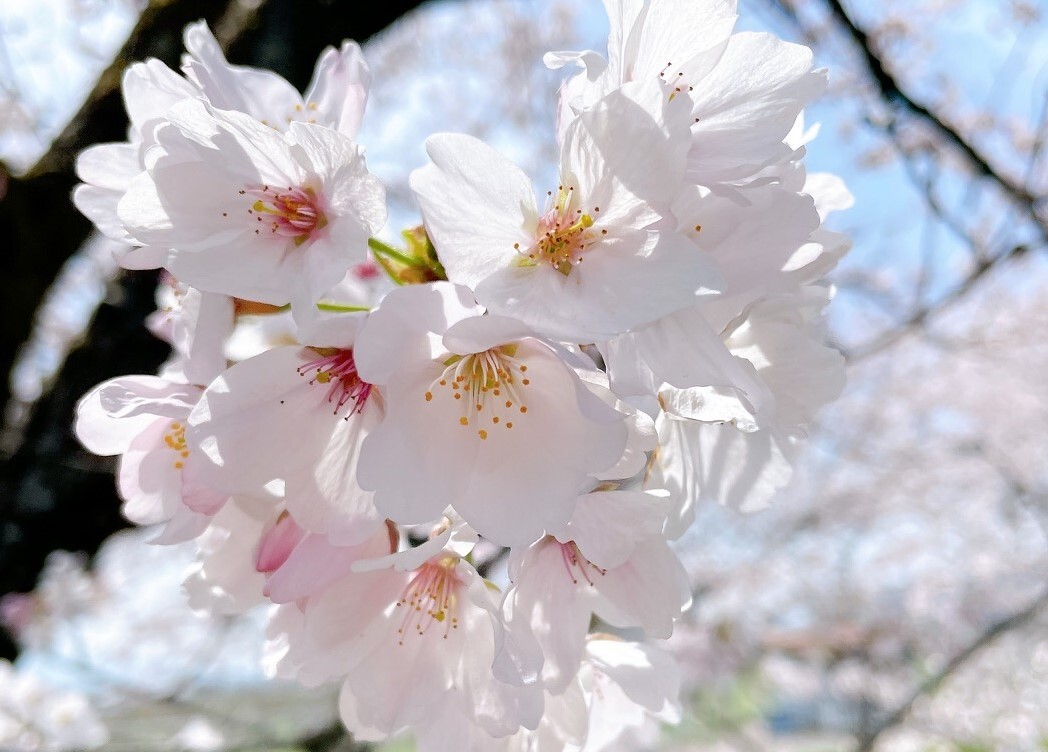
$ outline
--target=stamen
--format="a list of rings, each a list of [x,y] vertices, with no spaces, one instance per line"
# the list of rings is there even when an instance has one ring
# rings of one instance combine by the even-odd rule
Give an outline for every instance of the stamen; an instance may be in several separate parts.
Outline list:
[[[594,583],[590,575],[589,569],[603,577],[607,570],[598,567],[581,555],[574,541],[566,543],[561,543],[554,541],[561,549],[562,560],[569,576],[574,584],[578,584],[580,580],[576,577],[575,570],[579,571],[583,579],[592,587]]]
[[[173,421],[169,426],[169,430],[164,435],[164,442],[167,447],[175,452],[178,459],[174,460],[173,465],[176,469],[182,469],[184,466],[183,459],[189,456],[189,451],[186,444],[185,437],[185,425],[177,421]]]
[[[396,603],[397,608],[405,608],[405,613],[397,632],[399,645],[403,645],[408,632],[413,631],[421,638],[435,622],[444,624],[443,639],[447,639],[451,631],[458,628],[458,619],[455,615],[462,581],[456,576],[455,568],[459,560],[458,556],[446,556],[442,558],[430,559],[415,571],[415,575],[407,585]]]
[[[509,419],[513,412],[526,413],[527,409],[523,395],[524,388],[531,386],[531,379],[521,377],[529,368],[516,357],[518,345],[508,344],[477,353],[466,355],[451,355],[444,362],[444,369],[422,394],[424,403],[433,403],[450,396],[459,402],[459,409],[455,411],[458,424],[463,427],[474,425],[483,417],[485,422],[508,429],[514,425]],[[489,430],[479,429],[475,434],[482,440],[489,439]]]
[[[373,386],[359,378],[351,350],[332,348],[309,348],[321,356],[297,368],[299,375],[304,376],[311,372],[310,385],[321,384],[329,385],[326,397],[327,402],[334,404],[333,415],[339,415],[350,401],[354,403],[352,408],[343,416],[346,421],[350,416],[362,412]]]
[[[324,228],[328,224],[315,191],[311,188],[295,188],[290,186],[285,190],[266,185],[260,187],[248,188],[239,192],[256,198],[248,212],[257,214],[256,218],[271,234],[293,239],[296,246],[302,244],[311,238],[315,232]]]
[[[539,221],[535,242],[525,250],[518,243],[513,246],[520,256],[518,263],[523,266],[547,264],[565,276],[570,275],[572,269],[582,261],[583,255],[600,236],[593,228],[595,221],[593,215],[599,213],[599,206],[587,212],[576,205],[575,187],[560,185],[555,200],[552,192],[548,192],[549,200],[546,211]]]

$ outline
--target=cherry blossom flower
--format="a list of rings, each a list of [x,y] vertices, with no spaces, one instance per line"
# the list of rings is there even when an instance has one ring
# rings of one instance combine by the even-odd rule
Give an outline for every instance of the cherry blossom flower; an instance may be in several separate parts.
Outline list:
[[[672,634],[673,623],[690,601],[686,572],[661,533],[669,504],[666,496],[624,491],[602,491],[580,496],[572,520],[554,535],[547,536],[525,550],[514,550],[510,562],[511,587],[508,591],[503,609],[517,659],[529,666],[541,666],[541,682],[552,694],[559,694],[576,675],[582,658],[589,625],[594,613],[616,627],[641,627],[650,637],[667,638]],[[510,665],[502,660],[500,669]]]
[[[252,67],[230,65],[226,60],[217,41],[203,21],[186,26],[183,39],[188,53],[183,60],[182,68],[189,82],[216,108],[247,113],[265,125],[280,131],[286,130],[292,122],[313,123],[336,130],[352,139],[356,137],[364,112],[370,84],[370,73],[359,46],[353,41],[344,41],[339,50],[329,46],[322,51],[316,64],[312,81],[301,96],[289,82],[271,71]]]
[[[546,64],[584,69],[564,84],[557,104],[559,164],[542,206],[523,170],[475,137],[444,133],[427,140],[430,161],[409,178],[425,224],[405,231],[405,252],[374,238],[386,220],[385,192],[356,143],[371,77],[355,42],[325,50],[304,95],[271,71],[230,65],[204,23],[188,26],[182,76],[154,60],[131,67],[123,82],[131,124],[127,143],[98,146],[81,154],[75,201],[104,233],[127,244],[121,265],[167,270],[150,329],[174,348],[159,376],[125,376],[97,385],[78,404],[76,434],[93,453],[120,456],[118,482],[126,516],[140,524],[163,524],[157,543],[196,539],[198,556],[184,587],[194,608],[228,615],[269,603],[267,671],[309,686],[340,682],[339,713],[346,728],[362,742],[413,733],[419,752],[596,752],[646,743],[658,723],[679,721],[679,671],[662,650],[591,629],[640,630],[646,638],[667,639],[691,598],[687,574],[669,543],[689,529],[698,503],[713,501],[748,512],[768,505],[787,480],[808,424],[843,384],[843,358],[824,343],[823,312],[833,291],[822,279],[848,248],[847,238],[823,228],[827,215],[852,201],[839,179],[805,173],[803,107],[825,84],[807,49],[764,34],[735,33],[735,0],[604,0],[610,19],[607,57],[591,51],[549,53]],[[25,624],[36,602],[7,600],[4,617]]]
[[[421,206],[426,226],[451,281],[473,287],[479,302],[495,313],[511,315],[544,334],[573,342],[600,341],[693,303],[698,295],[715,291],[721,283],[716,271],[678,229],[668,210],[681,181],[686,134],[666,130],[628,98],[614,93],[569,125],[562,145],[559,186],[548,192],[547,206],[539,211],[529,179],[513,163],[477,139],[449,133],[430,137],[426,146],[433,163],[413,173],[410,182]]]
[[[76,436],[89,450],[100,455],[121,455],[118,473],[118,488],[124,501],[122,512],[130,520],[142,525],[167,523],[159,541],[174,542],[197,536],[207,524],[208,517],[223,505],[227,497],[201,482],[198,470],[205,465],[198,453],[191,450],[185,439],[188,416],[202,393],[201,387],[173,382],[151,376],[127,376],[103,382],[82,398],[77,407]]]
[[[280,346],[235,365],[218,377],[204,392],[188,420],[187,441],[209,460],[200,468],[208,484],[229,493],[262,494],[273,480],[283,481],[289,511],[306,530],[332,536],[333,541],[344,546],[357,543],[370,536],[383,520],[374,506],[372,494],[358,485],[356,467],[363,440],[380,424],[386,411],[384,397],[359,375],[352,343],[356,316],[343,314],[340,321],[330,324],[323,346]]]
[[[679,502],[666,529],[672,539],[684,533],[694,516],[694,505],[705,498],[749,512],[768,507],[776,492],[789,481],[798,444],[818,409],[838,396],[844,384],[844,359],[838,351],[823,344],[822,309],[828,301],[826,288],[810,286],[789,294],[772,295],[757,303],[723,335],[724,345],[734,358],[747,362],[764,395],[756,408],[707,388],[677,388],[663,385],[658,396],[667,414],[657,422],[661,440],[647,480],[651,487],[668,489]]]
[[[286,81],[268,70],[228,65],[215,38],[203,21],[187,26],[183,36],[188,53],[183,63],[185,79],[156,59],[130,65],[122,78],[122,91],[130,122],[127,142],[96,145],[79,154],[76,173],[84,182],[74,190],[73,199],[79,209],[106,235],[133,245],[134,241],[118,217],[118,204],[134,178],[146,169],[145,153],[155,144],[154,133],[164,122],[168,110],[181,100],[202,98],[218,108],[244,112],[281,132],[292,122],[312,122],[331,128],[355,139],[368,95],[370,75],[357,44],[346,41],[339,51],[329,47],[320,54],[312,82],[303,97]],[[118,259],[123,266],[134,269],[155,268],[163,265],[167,249],[147,246],[129,247]]]
[[[813,70],[810,49],[785,42],[765,33],[732,33],[737,17],[735,0],[651,0],[647,5],[626,0],[606,1],[610,24],[607,62],[594,52],[548,54],[547,64],[556,68],[573,61],[585,69],[562,89],[561,124],[587,110],[613,90],[630,91],[632,83],[660,82],[664,100],[683,99],[689,101],[692,140],[687,159],[687,178],[692,183],[709,186],[752,179],[765,167],[793,159],[793,150],[785,141],[804,105],[820,95],[826,86],[825,70]],[[638,103],[646,99],[632,96]]]
[[[385,222],[384,188],[367,171],[360,148],[336,131],[295,121],[284,135],[241,113],[215,110],[198,101],[188,99],[168,110],[167,123],[156,132],[159,145],[151,155],[148,169],[134,180],[118,206],[120,218],[137,242],[172,249],[164,265],[181,281],[200,289],[266,303],[309,308],[343,278],[351,264],[365,259],[367,239]]]
[[[358,739],[374,741],[408,728],[427,734],[450,714],[483,728],[489,736],[505,737],[522,726],[535,728],[541,712],[541,690],[502,683],[493,677],[491,667],[502,634],[492,589],[458,553],[438,547],[447,537],[436,536],[428,545],[378,559],[365,571],[352,572],[299,605],[284,606],[282,631],[290,635],[285,652],[275,667],[282,675],[290,674],[310,683],[345,675],[340,702],[341,718]]]
[[[382,513],[399,523],[414,524],[435,519],[450,505],[479,533],[503,545],[526,544],[570,519],[577,492],[593,475],[611,467],[622,457],[628,434],[623,415],[598,398],[561,357],[565,354],[516,321],[500,316],[468,316],[462,302],[469,293],[448,284],[394,291],[370,314],[357,343],[361,375],[380,386],[389,406],[385,419],[364,441],[357,473],[361,486],[375,490],[375,504]],[[416,316],[415,301],[453,313],[434,323]]]

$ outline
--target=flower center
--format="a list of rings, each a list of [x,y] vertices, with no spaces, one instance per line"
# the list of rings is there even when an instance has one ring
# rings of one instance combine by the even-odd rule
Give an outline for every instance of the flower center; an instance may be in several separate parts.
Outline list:
[[[429,560],[416,570],[414,576],[407,585],[396,603],[397,607],[405,610],[398,632],[398,645],[403,645],[405,637],[412,630],[421,638],[435,622],[444,625],[443,639],[447,639],[452,630],[458,629],[457,606],[459,598],[459,591],[463,584],[454,571],[460,557],[442,555]]]
[[[574,541],[570,541],[566,543],[560,543],[553,539],[555,544],[559,546],[561,550],[562,560],[566,571],[574,584],[578,584],[581,576],[590,586],[595,586],[590,572],[602,576],[606,575],[606,570],[596,566],[580,553]]]
[[[513,418],[518,419],[529,412],[522,391],[531,385],[531,379],[527,376],[528,366],[516,357],[518,345],[508,344],[470,355],[452,355],[442,363],[445,367],[439,377],[431,383],[424,396],[427,402],[433,402],[435,395],[449,395],[461,404],[461,413],[458,418],[458,424],[463,427],[474,427],[480,439],[485,440],[489,437],[488,427],[513,429]]]
[[[285,122],[275,124],[270,122],[266,119],[260,119],[261,123],[275,130],[283,132],[293,122],[304,122],[309,124],[313,124],[317,123],[318,102],[311,101],[303,104],[296,104],[290,114],[284,117]]]
[[[164,441],[167,447],[176,452],[179,458],[174,463],[175,469],[182,469],[184,465],[183,461],[190,453],[187,447],[185,437],[185,425],[177,421],[170,424],[168,430],[164,436]]]
[[[259,187],[243,189],[240,194],[257,198],[248,212],[254,215],[261,226],[255,229],[256,235],[266,231],[279,236],[293,239],[296,246],[300,245],[310,239],[315,231],[322,229],[328,224],[315,191],[311,188],[296,188],[288,187],[286,190],[267,185]]]
[[[300,376],[312,375],[309,381],[310,385],[322,384],[328,386],[326,397],[327,402],[333,404],[333,415],[339,415],[347,404],[352,401],[353,405],[343,417],[347,421],[351,415],[361,413],[372,390],[372,385],[360,379],[351,350],[334,348],[311,348],[319,357],[296,368]]]
[[[677,95],[686,92],[692,92],[695,88],[687,82],[684,71],[679,71],[674,75],[670,70],[673,66],[673,62],[668,62],[664,68],[659,73],[659,78],[668,92],[668,101],[673,101]]]
[[[547,193],[550,203],[545,213],[539,220],[535,241],[528,249],[522,249],[519,243],[513,247],[521,254],[519,264],[523,266],[547,264],[565,276],[570,275],[572,269],[584,260],[583,253],[603,235],[607,235],[607,230],[595,231],[594,226],[594,215],[600,212],[599,207],[594,207],[591,212],[575,206],[575,187],[560,185],[555,200],[551,191]]]

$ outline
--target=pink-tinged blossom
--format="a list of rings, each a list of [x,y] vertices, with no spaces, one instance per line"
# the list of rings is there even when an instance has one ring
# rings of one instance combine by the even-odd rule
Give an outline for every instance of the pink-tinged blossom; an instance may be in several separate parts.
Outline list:
[[[189,607],[219,614],[238,614],[266,602],[263,592],[266,576],[257,570],[255,564],[260,541],[267,524],[276,511],[279,501],[273,498],[254,499],[242,496],[232,498],[211,519],[209,526],[197,539],[198,554],[196,562],[183,584]]]
[[[274,522],[268,525],[258,544],[255,567],[266,578],[262,593],[274,603],[292,602],[320,592],[351,571],[354,563],[388,555],[397,548],[398,536],[395,525],[380,526],[366,539],[355,545],[335,545],[329,536],[308,531],[299,526],[290,514],[283,510]]]
[[[641,627],[649,637],[669,638],[675,620],[690,601],[687,574],[661,534],[669,503],[664,496],[628,491],[602,491],[580,496],[571,522],[524,550],[514,550],[510,563],[511,587],[507,593],[503,608],[513,654],[500,657],[499,670],[504,676],[537,674],[546,688],[554,694],[561,692],[577,673],[584,651],[586,638],[593,613],[617,627]]]
[[[81,399],[77,406],[76,435],[89,450],[99,455],[121,455],[116,483],[124,504],[121,511],[130,520],[142,525],[167,523],[159,541],[176,542],[194,537],[207,525],[209,517],[225,503],[227,496],[210,488],[201,479],[199,469],[208,463],[186,443],[187,418],[202,393],[201,387],[171,382],[153,376],[129,376],[110,380],[98,385]]]
[[[189,419],[188,443],[199,447],[207,461],[202,471],[210,484],[229,493],[261,494],[273,481],[283,480],[288,511],[302,528],[329,537],[335,545],[356,545],[370,536],[384,519],[375,508],[371,492],[363,490],[357,483],[357,465],[362,442],[381,422],[385,413],[385,398],[359,375],[352,345],[353,315],[343,315],[341,326],[329,325],[326,346],[280,346],[232,366],[207,388]]]
[[[106,235],[130,244],[118,259],[121,265],[135,270],[163,266],[167,250],[161,247],[131,247],[135,242],[117,215],[118,204],[136,176],[146,169],[146,151],[155,144],[154,133],[164,122],[168,110],[183,99],[203,99],[219,109],[240,111],[278,131],[286,131],[291,122],[317,123],[355,139],[362,118],[371,78],[358,45],[346,40],[339,50],[326,47],[318,60],[313,80],[304,95],[300,95],[288,82],[268,70],[229,65],[214,37],[203,21],[186,27],[184,39],[188,52],[183,61],[184,78],[156,59],[131,65],[122,78],[122,92],[130,123],[127,142],[96,145],[82,152],[77,161],[77,174],[84,182],[75,189],[73,197],[78,208]]]
[[[607,635],[592,635],[586,642],[586,656],[578,675],[589,707],[589,724],[585,752],[608,752],[625,748],[630,737],[648,737],[639,747],[652,748],[660,724],[678,724],[681,718],[680,695],[681,679],[680,667],[671,655],[651,645],[624,641]]]
[[[433,163],[412,173],[411,186],[420,202],[427,230],[451,281],[475,288],[477,300],[492,312],[515,317],[542,334],[573,342],[598,342],[687,306],[720,286],[718,274],[689,239],[680,233],[668,209],[680,184],[687,133],[665,127],[630,99],[614,93],[571,123],[562,143],[559,184],[549,191],[545,209],[538,209],[530,181],[516,165],[476,138],[444,133],[430,138],[426,146]]]
[[[426,546],[432,555],[420,561],[415,549],[381,558],[382,567],[350,574],[300,603],[283,607],[276,617],[286,648],[275,669],[283,675],[294,675],[307,684],[345,676],[339,707],[345,725],[361,740],[378,740],[408,728],[426,734],[450,713],[481,727],[491,736],[505,737],[524,725],[534,729],[541,713],[541,691],[502,683],[493,677],[490,666],[503,636],[492,589],[465,560],[452,551]]]
[[[309,309],[330,288],[342,280],[350,266],[366,259],[367,239],[385,223],[385,194],[382,185],[367,171],[361,149],[340,132],[296,121],[284,135],[241,113],[216,110],[199,101],[186,100],[167,113],[168,122],[157,131],[158,147],[150,152],[146,171],[134,180],[117,208],[122,222],[138,243],[171,249],[164,265],[181,281],[202,290],[277,305],[291,302],[295,308]]]
[[[450,284],[392,292],[368,318],[357,343],[362,376],[380,385],[389,407],[384,421],[365,440],[358,469],[361,486],[375,490],[375,504],[384,515],[404,525],[433,521],[450,505],[479,533],[502,545],[527,545],[546,530],[568,522],[578,493],[595,475],[615,465],[623,455],[628,433],[624,415],[596,396],[562,357],[569,354],[542,340],[517,321],[501,316],[468,315],[460,301],[468,293]],[[419,316],[415,301],[455,315],[431,322]]]

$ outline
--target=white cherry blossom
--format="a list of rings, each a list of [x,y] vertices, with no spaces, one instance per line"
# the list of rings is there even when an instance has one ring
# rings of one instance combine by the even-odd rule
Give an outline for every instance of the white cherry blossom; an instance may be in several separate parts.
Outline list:
[[[167,123],[157,131],[158,146],[150,154],[147,171],[137,177],[121,200],[117,212],[128,231],[139,243],[171,249],[165,265],[180,281],[200,289],[271,304],[309,308],[346,275],[349,266],[366,258],[367,239],[385,223],[384,188],[367,170],[360,148],[339,132],[295,121],[284,135],[241,113],[216,110],[196,100],[185,100],[168,111]]]
[[[209,460],[200,469],[210,486],[231,493],[261,494],[272,481],[283,480],[288,509],[299,525],[343,545],[357,544],[371,535],[382,520],[369,493],[357,483],[357,463],[363,441],[378,426],[386,412],[384,397],[359,375],[352,342],[356,326],[353,314],[343,314],[340,321],[331,323],[322,346],[280,346],[236,364],[217,378],[204,392],[189,418],[187,441]]]
[[[247,113],[269,127],[283,131],[293,122],[315,123],[338,131],[350,138],[355,138],[362,120],[370,84],[370,73],[359,46],[353,41],[344,41],[339,50],[328,46],[319,56],[311,82],[303,94],[299,94],[291,84],[272,71],[245,66],[229,65],[217,41],[203,21],[186,26],[183,38],[187,51],[181,67],[190,83],[216,108]]]
[[[530,181],[517,166],[478,139],[452,134],[432,136],[426,146],[433,163],[412,174],[411,185],[421,205],[427,228],[451,281],[473,287],[479,302],[493,312],[513,316],[546,335],[573,342],[598,342],[692,304],[700,294],[708,294],[720,287],[719,275],[688,238],[680,233],[668,209],[680,184],[687,135],[667,129],[628,98],[614,93],[571,123],[561,146],[560,184],[549,191],[545,209],[538,209]]]
[[[160,541],[175,542],[194,537],[206,527],[209,515],[213,514],[225,503],[227,496],[212,489],[201,481],[199,469],[206,465],[198,453],[191,450],[185,439],[188,416],[202,393],[202,388],[150,376],[129,376],[109,380],[99,385],[81,399],[77,407],[76,436],[89,450],[99,455],[119,455],[118,488],[124,503],[121,511],[129,520],[144,525],[166,522]]]
[[[454,317],[431,323],[414,315],[413,300],[427,297],[430,308],[450,307],[462,293],[451,285],[392,292],[367,320],[357,345],[361,376],[380,385],[389,409],[384,420],[364,441],[357,473],[362,486],[375,491],[375,504],[382,513],[399,523],[420,523],[435,519],[450,505],[479,533],[503,545],[528,544],[546,529],[559,527],[570,519],[576,495],[593,475],[611,467],[622,457],[628,434],[624,416],[592,393],[563,359],[565,354],[518,322],[502,316],[470,316],[460,307]]]
[[[446,715],[458,713],[464,721],[480,726],[491,737],[505,737],[522,726],[534,729],[541,713],[541,690],[502,683],[493,677],[490,667],[502,638],[496,603],[490,587],[463,558],[454,552],[426,546],[427,559],[411,550],[385,557],[380,567],[350,574],[300,604],[281,607],[290,638],[276,670],[314,682],[345,675],[340,702],[342,720],[361,740],[378,740],[408,728],[427,735]]]
[[[503,610],[516,656],[500,656],[500,668],[508,678],[513,673],[506,668],[517,662],[540,675],[544,686],[556,695],[575,677],[582,659],[589,625],[594,613],[616,627],[641,627],[649,637],[669,638],[675,620],[690,601],[686,572],[661,533],[669,504],[665,496],[625,491],[602,491],[580,496],[572,520],[554,535],[547,536],[525,550],[514,550],[510,563],[511,588],[507,592]],[[550,630],[551,617],[557,628]]]

